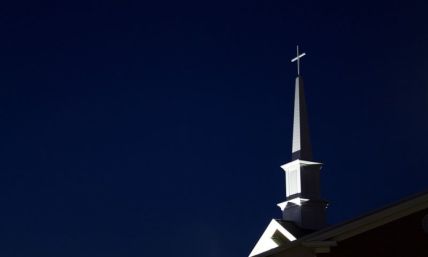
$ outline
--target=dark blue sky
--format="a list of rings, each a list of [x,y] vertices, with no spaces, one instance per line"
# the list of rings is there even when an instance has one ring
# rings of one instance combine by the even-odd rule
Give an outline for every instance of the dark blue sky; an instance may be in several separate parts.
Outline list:
[[[325,163],[322,173],[322,189],[324,198],[330,201],[329,220],[335,224],[428,188],[428,20],[426,3],[407,1],[348,2],[343,1],[248,1],[223,3],[215,1],[145,3],[141,1],[91,1],[66,3],[29,1],[15,2],[12,6],[2,6],[0,13],[0,242],[0,257],[46,257],[223,256],[247,256],[270,220],[281,215],[277,203],[284,199],[284,175],[279,166],[290,160],[295,66],[288,61],[295,55],[296,42],[307,54],[302,64],[315,159]]]

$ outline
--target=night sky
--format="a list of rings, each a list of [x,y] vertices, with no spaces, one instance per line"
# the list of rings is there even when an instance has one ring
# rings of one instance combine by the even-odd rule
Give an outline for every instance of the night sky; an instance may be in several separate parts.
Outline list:
[[[127,1],[42,2],[36,1],[12,1],[9,5],[2,4],[0,17],[0,257],[119,257],[153,256],[224,257],[247,256],[270,220],[282,216],[277,204],[285,198],[284,175],[279,166],[291,160],[292,115],[296,66],[289,61],[295,56],[296,43],[307,53],[302,64],[312,141],[315,160],[325,164],[322,170],[322,196],[329,201],[328,216],[331,224],[345,221],[411,195],[428,189],[428,3],[408,1],[347,2],[343,1],[197,1],[193,2]]]

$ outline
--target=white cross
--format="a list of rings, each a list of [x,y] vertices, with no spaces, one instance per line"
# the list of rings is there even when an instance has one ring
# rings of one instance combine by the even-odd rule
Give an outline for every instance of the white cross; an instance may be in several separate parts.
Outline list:
[[[297,56],[290,61],[293,62],[297,61],[297,73],[299,77],[300,74],[300,58],[301,58],[307,54],[305,53],[299,54],[299,48],[297,44]]]

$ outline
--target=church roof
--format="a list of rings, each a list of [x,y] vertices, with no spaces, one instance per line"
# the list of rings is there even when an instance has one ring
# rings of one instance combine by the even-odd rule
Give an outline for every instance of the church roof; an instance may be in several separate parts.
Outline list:
[[[297,238],[299,238],[306,235],[314,232],[316,230],[303,229],[292,222],[279,219],[276,219],[276,221],[280,224],[286,229],[293,235]]]
[[[320,230],[303,236],[299,238],[298,235],[296,240],[285,243],[277,247],[253,256],[256,257],[276,256],[278,254],[290,251],[294,248],[299,247],[310,248],[316,253],[328,252],[330,247],[336,246],[338,242],[342,241],[355,236],[392,222],[422,210],[428,209],[428,192],[425,192],[398,202],[349,221]],[[290,224],[281,222],[286,229],[290,229]]]

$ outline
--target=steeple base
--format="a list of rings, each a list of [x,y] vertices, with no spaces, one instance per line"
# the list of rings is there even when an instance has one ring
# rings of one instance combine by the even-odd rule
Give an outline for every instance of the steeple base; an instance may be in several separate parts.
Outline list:
[[[328,204],[327,202],[320,200],[312,200],[300,198],[294,198],[296,199],[286,201],[277,205],[282,209],[283,216],[283,220],[292,222],[298,226],[303,229],[316,230],[320,229],[326,226],[326,208]]]

